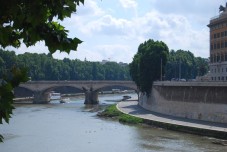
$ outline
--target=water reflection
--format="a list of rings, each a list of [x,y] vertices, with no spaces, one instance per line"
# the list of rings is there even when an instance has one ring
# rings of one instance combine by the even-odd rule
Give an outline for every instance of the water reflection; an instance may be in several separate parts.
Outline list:
[[[178,152],[207,152],[223,152],[227,150],[227,147],[225,146],[214,145],[212,142],[215,138],[211,138],[199,136],[183,133],[173,131],[169,131],[164,129],[156,128],[149,126],[142,126],[144,127],[140,127],[137,129],[138,137],[137,135],[139,142],[140,140],[140,146],[144,149],[155,151]]]

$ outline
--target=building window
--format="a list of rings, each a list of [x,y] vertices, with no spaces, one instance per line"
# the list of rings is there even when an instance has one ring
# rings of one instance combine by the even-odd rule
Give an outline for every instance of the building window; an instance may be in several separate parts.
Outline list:
[[[220,81],[220,77],[218,77],[219,82]]]
[[[211,77],[211,78],[213,82],[213,77]]]
[[[224,77],[222,77],[222,81],[224,81]]]
[[[224,37],[224,32],[221,32],[221,37]]]
[[[210,48],[211,46],[211,50],[213,50],[213,44],[211,44]],[[223,45],[224,45],[224,44],[223,43]]]
[[[227,36],[227,31],[225,31],[225,36]]]
[[[222,71],[223,73],[223,69],[222,67]]]
[[[224,48],[224,42],[221,42],[221,48]]]
[[[214,35],[214,39],[216,39],[217,35],[215,33]]]
[[[226,79],[227,81],[227,77],[226,75]]]
[[[220,62],[220,56],[218,54],[217,58],[217,62]]]
[[[225,41],[225,47],[227,47],[227,41]]]
[[[220,49],[220,43],[217,44],[217,49]]]
[[[217,38],[220,38],[220,33],[217,33]]]
[[[214,78],[216,82],[216,77],[214,77]]]
[[[218,48],[217,47],[216,43],[214,43],[214,49]],[[226,46],[224,47],[227,47],[227,43],[226,41]]]
[[[221,61],[224,61],[224,56],[225,55],[221,54]]]

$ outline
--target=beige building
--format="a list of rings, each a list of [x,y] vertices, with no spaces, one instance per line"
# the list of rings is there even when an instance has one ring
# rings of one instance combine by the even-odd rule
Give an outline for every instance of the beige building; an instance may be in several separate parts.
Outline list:
[[[226,2],[226,7],[220,6],[219,10],[220,12],[219,16],[212,17],[208,26],[210,29],[210,66],[209,64],[210,70],[210,80],[213,81],[227,81],[227,4]]]

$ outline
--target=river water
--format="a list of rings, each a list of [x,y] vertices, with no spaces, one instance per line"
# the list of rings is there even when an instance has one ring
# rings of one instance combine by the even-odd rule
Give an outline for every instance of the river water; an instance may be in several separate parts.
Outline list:
[[[21,104],[17,104],[12,118],[9,124],[0,125],[0,134],[3,134],[4,138],[4,143],[0,143],[0,152],[93,152],[172,152],[227,152],[227,146],[217,145],[212,143],[213,139],[211,138],[176,132],[166,130],[149,126],[133,126],[122,124],[116,121],[96,117],[97,111],[110,104],[116,103],[116,101],[122,98],[122,96],[116,95],[105,95],[99,97],[100,101],[100,106],[86,106],[83,104],[84,98],[72,98],[70,103],[61,104],[55,101],[45,105]],[[133,96],[136,97],[135,93]]]

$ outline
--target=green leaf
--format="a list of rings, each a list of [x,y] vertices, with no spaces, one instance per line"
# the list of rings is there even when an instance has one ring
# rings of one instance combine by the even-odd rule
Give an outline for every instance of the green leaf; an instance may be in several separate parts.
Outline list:
[[[3,142],[3,138],[4,139],[2,135],[0,133],[0,142]]]

